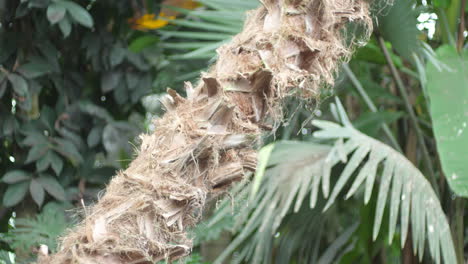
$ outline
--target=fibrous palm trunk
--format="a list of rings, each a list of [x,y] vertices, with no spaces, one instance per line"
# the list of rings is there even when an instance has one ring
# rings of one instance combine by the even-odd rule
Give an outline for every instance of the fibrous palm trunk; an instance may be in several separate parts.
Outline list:
[[[247,171],[256,169],[256,146],[263,131],[273,129],[282,117],[281,105],[284,98],[292,95],[307,99],[317,98],[319,85],[333,84],[333,75],[340,61],[349,56],[349,49],[353,41],[344,35],[348,22],[357,21],[368,29],[371,23],[368,14],[368,3],[364,0],[264,0],[261,7],[249,13],[243,31],[218,50],[218,60],[207,73],[202,73],[199,83],[194,88],[189,82],[185,85],[187,96],[183,98],[173,90],[168,90],[169,95],[163,102],[167,112],[161,119],[155,120],[156,130],[152,135],[141,135],[141,147],[135,159],[126,170],[118,173],[109,184],[105,195],[89,210],[83,222],[68,233],[63,239],[58,253],[52,256],[44,256],[40,262],[59,264],[80,263],[152,263],[164,259],[173,260],[189,254],[191,249],[191,241],[185,230],[195,225],[201,216],[206,201],[228,189],[232,183],[241,180]]]

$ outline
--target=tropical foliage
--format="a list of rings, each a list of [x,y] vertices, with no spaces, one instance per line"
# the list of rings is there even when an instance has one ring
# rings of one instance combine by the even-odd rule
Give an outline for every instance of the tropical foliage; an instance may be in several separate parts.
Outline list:
[[[461,263],[464,256],[464,201],[460,198],[453,199],[454,195],[465,196],[466,186],[463,160],[467,157],[463,152],[467,137],[463,134],[466,121],[466,77],[463,49],[465,38],[464,27],[454,27],[458,18],[467,14],[452,12],[456,6],[461,6],[461,2],[421,2],[396,1],[390,6],[383,2],[375,8],[376,29],[369,43],[358,51],[350,63],[344,66],[341,81],[335,88],[346,104],[353,121],[349,121],[342,107],[331,104],[331,112],[313,111],[291,108],[292,115],[287,118],[287,125],[278,132],[279,138],[303,141],[277,141],[260,150],[259,167],[251,185],[251,194],[242,192],[235,197],[242,204],[247,200],[250,206],[233,209],[225,202],[212,219],[207,221],[207,227],[214,227],[235,211],[236,225],[231,230],[235,235],[233,241],[220,255],[216,263],[232,257],[236,262],[271,263],[305,262],[309,263],[366,262],[380,261],[394,263],[395,257],[400,255],[405,263],[411,263],[413,253],[419,255],[419,261]],[[222,43],[217,37],[209,37],[208,33],[229,32],[228,25],[215,18],[218,13],[229,12],[231,7],[216,5],[216,1],[209,1],[213,10],[187,12],[195,28],[199,20],[221,26],[227,29],[211,28],[204,30],[204,45],[176,57],[188,59],[200,56],[213,57],[212,50]],[[364,198],[366,211],[357,216],[345,209],[347,204],[355,207],[360,205],[350,201],[345,203],[337,200],[347,188],[346,200],[353,195]],[[308,122],[314,115],[335,116],[344,126],[316,120],[311,123],[323,129],[311,135],[315,128]],[[348,221],[329,223],[330,215],[336,220],[351,216],[365,221],[357,229]],[[187,42],[196,40],[188,35],[174,34],[174,38]],[[382,228],[389,234],[377,240]],[[447,92],[447,85],[453,86],[458,92]],[[330,230],[343,230],[330,236]],[[335,139],[331,146],[324,139]],[[398,236],[398,245],[393,239],[395,232]],[[243,1],[239,1],[238,11],[243,7]],[[380,241],[390,241],[390,248]],[[375,244],[371,246],[365,243],[376,240]],[[388,228],[381,225],[388,219]],[[330,94],[324,91],[324,99]],[[448,217],[444,212],[453,212]],[[329,225],[327,232],[321,231]],[[441,159],[442,168],[437,165]],[[446,180],[452,188],[447,188]]]
[[[265,145],[260,151],[257,171],[250,181],[241,182],[226,199],[217,201],[209,217],[193,231],[197,247],[190,264],[204,261],[246,263],[463,263],[465,252],[466,221],[464,197],[468,197],[467,134],[468,114],[467,30],[464,24],[468,10],[465,0],[395,0],[374,2],[375,27],[369,42],[358,50],[338,75],[334,89],[324,88],[319,105],[290,100],[284,124],[274,135],[265,135]],[[215,50],[241,29],[245,11],[256,7],[260,3],[249,0],[236,0],[227,4],[224,0],[167,1],[161,6],[154,1],[136,1],[130,9],[127,2],[54,0],[0,1],[0,177],[0,263],[13,263],[12,253],[16,253],[17,264],[35,257],[33,248],[45,243],[54,251],[57,236],[86,210],[86,205],[94,200],[116,169],[124,168],[131,157],[136,134],[153,127],[148,119],[162,111],[157,100],[168,86],[181,87],[180,82],[194,79],[216,57]],[[207,257],[205,244],[214,240],[230,241],[216,253],[216,260]],[[359,34],[359,29],[350,29],[349,34]],[[80,207],[79,213],[64,210]]]

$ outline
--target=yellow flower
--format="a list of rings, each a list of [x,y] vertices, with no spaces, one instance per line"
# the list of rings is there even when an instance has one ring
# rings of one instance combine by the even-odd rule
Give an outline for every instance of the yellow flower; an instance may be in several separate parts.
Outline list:
[[[136,19],[130,19],[128,23],[132,24],[132,28],[138,30],[152,30],[164,27],[165,26],[169,23],[169,20],[175,19],[175,16],[167,16],[163,13],[161,12],[158,17],[158,19],[155,19],[155,14],[145,14],[142,16]]]
[[[130,19],[128,21],[132,28],[138,30],[152,30],[156,29],[161,28],[169,24],[170,20],[175,19],[179,12],[172,10],[168,8],[163,8],[159,14],[157,20],[155,14],[145,14],[142,16]],[[165,6],[166,5],[178,7],[186,9],[194,9],[200,6],[198,2],[191,0],[168,0],[164,1]]]

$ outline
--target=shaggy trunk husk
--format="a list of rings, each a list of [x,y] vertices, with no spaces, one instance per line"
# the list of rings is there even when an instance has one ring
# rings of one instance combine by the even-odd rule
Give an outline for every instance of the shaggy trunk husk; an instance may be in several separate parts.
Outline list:
[[[163,117],[155,121],[156,129],[154,133],[141,135],[141,147],[135,159],[126,170],[118,173],[109,184],[105,194],[96,205],[86,211],[86,219],[62,238],[60,251],[52,256],[42,256],[40,263],[67,264],[101,263],[105,264],[136,263],[154,263],[160,260],[174,260],[187,255],[191,252],[191,239],[185,230],[197,224],[207,200],[224,192],[235,182],[241,180],[247,172],[256,169],[256,150],[262,133],[275,128],[282,118],[281,104],[286,96],[297,96],[304,99],[316,99],[320,85],[333,85],[333,75],[341,61],[349,56],[352,41],[346,38],[346,25],[352,21],[360,23],[368,30],[372,24],[368,14],[368,3],[363,0],[263,0],[261,7],[248,13],[243,31],[232,39],[230,43],[218,49],[218,60],[207,73],[202,73],[199,83],[194,87],[189,83],[185,84],[187,96],[183,97],[170,89],[163,103],[167,111]]]

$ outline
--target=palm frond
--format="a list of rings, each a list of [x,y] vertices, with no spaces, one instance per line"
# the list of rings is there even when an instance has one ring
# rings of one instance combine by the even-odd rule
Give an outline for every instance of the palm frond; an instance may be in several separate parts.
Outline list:
[[[323,168],[323,173],[318,175],[323,182],[329,182],[331,168],[341,161],[346,165],[331,193],[324,210],[328,209],[335,201],[338,195],[349,181],[352,174],[361,166],[359,172],[347,194],[347,198],[355,194],[361,185],[365,185],[364,203],[369,201],[379,165],[384,167],[379,189],[373,235],[375,241],[379,231],[387,198],[390,191],[390,209],[389,238],[391,243],[397,224],[397,220],[400,210],[400,221],[401,243],[403,247],[407,237],[409,222],[412,226],[414,249],[421,259],[423,255],[426,232],[429,245],[429,250],[434,260],[439,264],[441,252],[444,263],[456,263],[455,253],[449,225],[440,204],[437,196],[424,176],[406,157],[383,143],[367,136],[353,128],[341,103],[337,99],[336,106],[342,125],[326,121],[313,120],[313,124],[322,129],[314,133],[315,138],[328,139],[333,139],[337,142],[330,151]],[[328,193],[328,187],[323,183],[325,197]],[[353,152],[349,161],[345,158]]]
[[[198,1],[206,7],[194,10],[189,10],[173,7],[168,7],[184,14],[188,16],[182,19],[171,20],[171,23],[177,25],[192,29],[188,32],[162,30],[160,31],[163,36],[175,42],[182,41],[181,43],[174,43],[174,45],[166,45],[166,49],[175,49],[182,53],[172,57],[173,60],[188,59],[208,59],[214,57],[216,49],[230,39],[231,36],[239,33],[243,25],[246,11],[256,8],[259,4],[259,1],[245,0],[240,0],[227,4],[221,0],[203,0]],[[184,45],[188,42],[191,45]]]
[[[292,254],[291,250],[308,243],[316,243],[318,239],[303,240],[303,233],[320,234],[322,219],[319,206],[313,211],[300,209],[309,206],[303,206],[306,195],[311,189],[314,175],[321,172],[321,164],[330,150],[330,146],[307,142],[280,141],[265,147],[261,152],[262,158],[256,176],[253,181],[252,187],[255,192],[253,198],[248,199],[248,206],[243,207],[237,215],[237,223],[233,229],[239,231],[237,236],[218,258],[215,263],[220,263],[231,254],[242,244],[242,248],[236,257],[235,261],[249,260],[253,263],[268,263],[272,256],[271,252],[275,234],[279,233],[279,245],[292,247],[288,250],[277,250],[284,256],[276,256],[284,263],[288,263]],[[292,218],[285,217],[293,206],[299,214]],[[283,223],[287,227],[278,231],[279,226]],[[308,249],[307,254],[312,253]],[[217,213],[218,217],[223,214]],[[294,228],[286,228],[290,226]]]
[[[68,223],[64,212],[68,205],[51,202],[44,206],[41,213],[37,214],[35,218],[21,218],[15,219],[15,223],[16,227],[8,233],[4,240],[9,243],[14,248],[28,251],[31,248],[43,244],[47,245],[51,251],[55,252],[57,248],[57,239],[71,223]]]
[[[318,229],[308,233],[319,234],[322,227],[317,221],[325,216],[320,215],[317,210],[329,210],[345,187],[351,184],[344,197],[348,198],[356,194],[364,184],[363,201],[367,204],[371,198],[374,187],[378,182],[377,201],[373,232],[374,241],[380,230],[387,201],[390,195],[389,210],[389,239],[391,244],[399,222],[402,248],[406,241],[409,223],[412,227],[413,247],[422,260],[427,235],[429,251],[436,263],[440,262],[441,256],[445,263],[456,263],[453,243],[448,223],[435,193],[422,173],[408,160],[401,154],[385,144],[358,131],[351,124],[339,100],[332,107],[333,111],[341,124],[325,121],[314,120],[313,124],[322,129],[313,134],[317,139],[334,141],[333,146],[308,142],[280,141],[265,147],[260,165],[253,182],[254,197],[250,201],[251,206],[243,208],[238,215],[238,227],[239,233],[215,263],[219,263],[236,250],[242,248],[238,253],[237,259],[251,260],[255,263],[266,262],[270,259],[274,235],[280,233],[279,239],[286,237],[292,244],[294,235],[281,233],[288,228],[282,228],[288,219],[299,216],[290,213],[302,212],[304,201],[309,200],[310,206],[313,210],[308,209],[309,219],[301,218],[300,224],[293,225],[299,229],[304,226]],[[341,162],[344,166],[335,184],[331,187],[331,170]],[[325,200],[319,196],[320,185],[324,196],[329,198]],[[319,235],[308,240],[321,240]],[[284,255],[289,251],[277,250]],[[265,166],[264,159],[268,159]]]

